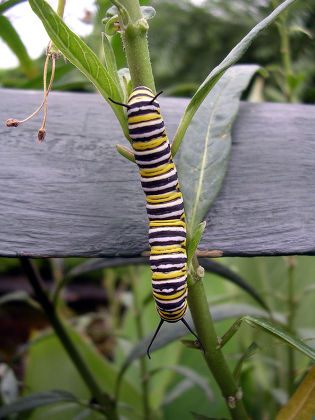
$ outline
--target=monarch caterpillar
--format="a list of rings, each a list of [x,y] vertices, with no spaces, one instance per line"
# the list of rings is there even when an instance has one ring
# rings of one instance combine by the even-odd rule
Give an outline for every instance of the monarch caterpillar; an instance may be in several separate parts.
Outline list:
[[[164,123],[157,100],[158,95],[154,96],[152,90],[144,86],[139,86],[132,91],[126,104],[122,104],[109,99],[114,103],[127,108],[129,134],[132,142],[136,162],[139,168],[142,187],[146,197],[146,207],[149,220],[149,229],[150,261],[152,276],[152,287],[157,311],[161,319],[147,350],[147,354],[150,359],[150,349],[164,321],[172,323],[182,321],[202,346],[198,338],[183,318],[187,310],[187,281],[186,226],[183,199],[179,186],[176,168],[171,155],[170,143],[166,134]]]

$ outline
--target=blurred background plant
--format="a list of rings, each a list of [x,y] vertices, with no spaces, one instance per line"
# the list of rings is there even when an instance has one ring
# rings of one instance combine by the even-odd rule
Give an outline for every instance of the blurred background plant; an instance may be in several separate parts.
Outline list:
[[[65,319],[77,346],[98,379],[108,389],[108,376],[114,381],[131,350],[135,350],[120,386],[122,390],[129,389],[129,402],[122,391],[122,401],[135,411],[135,418],[139,418],[144,379],[149,387],[148,404],[156,419],[193,418],[192,412],[207,414],[210,406],[212,416],[229,416],[215,381],[205,375],[205,364],[198,351],[191,349],[189,340],[174,340],[174,330],[169,330],[165,337],[165,348],[155,351],[150,363],[138,357],[146,352],[146,344],[137,346],[143,337],[152,334],[157,318],[151,291],[149,267],[143,264],[125,266],[128,261],[119,260],[120,267],[107,267],[116,264],[108,259],[53,259],[37,261],[37,265],[56,304],[60,315]],[[205,287],[219,337],[229,328],[233,319],[243,315],[270,316],[262,304],[267,305],[275,321],[283,325],[313,346],[315,337],[314,319],[311,309],[314,302],[314,283],[315,261],[313,257],[253,258],[224,258],[213,260],[201,259],[201,264],[206,268]],[[34,300],[26,278],[21,273],[17,259],[0,259],[0,353],[2,370],[6,366],[6,374],[1,375],[0,394],[3,402],[13,402],[20,390],[25,395],[61,388],[87,400],[89,392],[56,337],[49,328],[44,315]],[[244,325],[236,336],[226,346],[229,365],[235,367],[235,375],[242,384],[245,402],[252,419],[274,419],[279,409],[303,380],[311,365],[307,358],[263,333]],[[64,403],[36,409],[24,419],[71,419],[82,413],[82,408],[73,403]],[[288,292],[295,282],[293,301]],[[88,419],[94,419],[90,412]],[[141,263],[144,258],[134,261]]]
[[[36,261],[59,314],[66,320],[73,339],[96,376],[108,392],[114,392],[113,385],[105,382],[104,377],[116,378],[124,361],[133,347],[135,353],[121,383],[122,410],[134,410],[134,419],[142,406],[156,418],[203,418],[190,412],[207,413],[210,399],[213,416],[228,416],[227,410],[215,382],[204,377],[205,363],[191,347],[189,341],[182,343],[169,334],[166,339],[167,346],[155,352],[151,363],[139,358],[142,353],[134,346],[154,328],[157,318],[151,293],[149,268],[141,259],[138,266],[125,266],[126,261],[120,261],[119,267],[110,267],[115,263],[105,260],[54,259]],[[204,78],[257,21],[261,20],[278,3],[261,0],[216,1],[206,0],[199,5],[183,0],[151,1],[158,14],[150,22],[149,43],[156,85],[170,95],[191,96]],[[311,257],[271,258],[224,258],[215,261],[201,260],[207,271],[204,283],[220,337],[231,324],[231,319],[246,315],[269,315],[292,333],[309,340],[308,344],[314,346],[315,331],[312,311],[315,289],[314,284],[315,260]],[[0,401],[7,404],[15,400],[20,393],[24,395],[55,389],[64,389],[84,400],[88,398],[88,390],[50,329],[16,260],[3,258],[0,262]],[[297,3],[260,36],[242,58],[243,63],[260,63],[268,72],[263,76],[259,74],[244,95],[244,99],[314,103],[315,92],[314,29],[315,7],[311,0]],[[308,359],[258,331],[243,325],[239,334],[226,345],[230,366],[236,366],[234,375],[242,381],[245,402],[252,419],[274,419],[279,409],[303,380],[310,367]],[[20,65],[17,69],[0,70],[0,83],[3,88],[41,89],[44,56],[31,60],[17,33],[3,13],[20,1],[10,0],[0,3],[0,35],[19,59]],[[75,401],[61,403],[11,418],[24,419],[97,419],[99,415],[88,406],[83,408]],[[93,91],[93,86],[70,64],[58,59],[53,89]],[[102,21],[110,1],[98,0],[96,14],[87,13],[85,19],[91,27],[91,34],[85,38],[86,43],[102,58],[103,51],[100,34],[104,29]],[[119,35],[112,40],[119,69],[127,67]]]
[[[226,0],[205,0],[198,5],[188,0],[153,0],[149,3],[156,9],[156,17],[150,21],[149,41],[152,64],[157,87],[164,90],[167,95],[191,96],[212,68],[220,62],[237,42],[243,37],[254,24],[268,14],[279,2],[278,0],[240,0],[233,2]],[[315,8],[313,0],[304,0],[293,5],[289,12],[284,13],[276,25],[272,25],[255,41],[254,46],[247,51],[241,59],[241,63],[258,63],[269,72],[256,81],[252,99],[269,101],[313,103],[315,98],[314,26]],[[0,70],[0,84],[4,87],[11,87],[31,89],[42,89],[42,69],[44,62],[44,54],[33,62],[28,56],[23,45],[9,20],[1,15],[0,36],[9,46],[18,57],[21,65],[17,69]],[[87,12],[82,18],[91,28],[91,33],[83,39],[101,58],[103,53],[100,33],[105,29],[102,20],[110,4],[109,0],[96,0],[96,13]],[[93,90],[92,86],[77,69],[70,64],[59,59],[53,89],[68,90]],[[115,35],[112,42],[116,55],[118,68],[127,67],[119,35]],[[2,14],[21,1],[3,1],[0,10]],[[289,53],[282,53],[285,48]],[[142,5],[150,2],[142,1]]]

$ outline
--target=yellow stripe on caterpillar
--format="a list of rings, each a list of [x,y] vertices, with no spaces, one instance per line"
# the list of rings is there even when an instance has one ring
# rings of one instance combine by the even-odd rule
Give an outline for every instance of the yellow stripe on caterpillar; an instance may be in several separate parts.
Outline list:
[[[184,221],[176,219],[172,220],[162,220],[150,221],[149,226],[150,227],[183,227],[185,230],[186,228],[186,224]]]
[[[180,271],[175,271],[167,273],[159,273],[153,272],[152,277],[153,280],[172,279],[179,277],[182,277],[186,275],[186,270],[178,270]]]
[[[184,295],[185,295],[187,291],[188,290],[184,289],[179,292],[174,294],[168,295],[161,295],[157,293],[153,292],[153,296],[159,299],[164,300],[171,300],[179,298]]]
[[[168,163],[170,164],[165,164],[157,168],[155,168],[143,169],[139,170],[140,175],[146,177],[152,177],[164,174],[172,169],[176,168],[175,167],[174,163]]]
[[[163,194],[157,195],[151,195],[146,197],[146,201],[149,203],[160,203],[164,202],[171,201],[177,198],[182,198],[182,196],[181,192],[177,191],[179,192],[171,192]]]
[[[166,137],[159,137],[147,142],[135,141],[133,143],[133,147],[136,151],[139,150],[146,150],[155,148],[163,143],[168,141],[168,138]]]
[[[147,114],[135,116],[132,116],[128,117],[128,123],[132,124],[133,123],[140,123],[145,121],[149,121],[159,119],[161,119],[161,117],[159,114],[155,113],[151,113]]]
[[[151,249],[151,255],[158,255],[166,253],[168,254],[171,253],[179,253],[186,254],[186,250],[179,246],[175,244],[176,245],[169,245],[157,246],[153,246]]]

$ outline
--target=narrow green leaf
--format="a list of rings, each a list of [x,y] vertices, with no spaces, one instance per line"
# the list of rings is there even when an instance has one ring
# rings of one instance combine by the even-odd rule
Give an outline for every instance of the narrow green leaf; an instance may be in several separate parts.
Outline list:
[[[17,57],[19,61],[21,67],[23,71],[28,78],[32,78],[37,76],[38,72],[36,67],[32,60],[28,54],[26,49],[19,35],[15,29],[6,16],[0,14],[0,36],[3,40]]]
[[[305,35],[309,38],[312,39],[313,37],[311,31],[309,31],[303,24],[301,25],[293,25],[289,27],[289,32],[292,33],[301,33]]]
[[[127,103],[129,97],[132,91],[132,85],[130,73],[129,68],[125,67],[118,69],[118,74],[120,82],[120,84],[123,90],[124,94],[124,99],[123,103]]]
[[[186,109],[181,120],[173,141],[172,148],[172,154],[175,155],[192,118],[203,101],[213,87],[222,76],[226,70],[238,61],[246,51],[257,36],[277,18],[280,13],[292,4],[296,0],[286,0],[276,8],[273,12],[260,22],[236,45],[219,65],[213,69],[205,80],[201,85],[196,93],[191,100]]]
[[[225,279],[230,281],[238,286],[245,291],[262,306],[265,310],[270,311],[267,305],[263,299],[255,289],[238,274],[233,271],[228,267],[222,264],[217,263],[217,262],[210,259],[202,259],[201,262],[202,267],[207,271],[218,275]]]
[[[235,367],[233,372],[233,376],[237,384],[239,383],[240,376],[242,367],[244,362],[247,360],[259,350],[259,346],[255,343],[252,343],[246,350],[239,360],[238,361]]]
[[[0,297],[0,306],[9,303],[13,301],[22,301],[39,310],[39,306],[37,302],[31,298],[27,292],[23,291],[13,291],[15,292],[8,293]]]
[[[51,391],[34,393],[25,397],[20,398],[14,402],[6,406],[0,407],[0,418],[4,417],[11,414],[16,413],[33,410],[38,407],[50,404],[62,403],[67,402],[75,402],[80,403],[77,399],[72,393],[60,390],[53,390]]]
[[[111,36],[115,35],[117,32],[117,28],[118,14],[116,14],[112,16],[104,19],[103,20],[102,22],[105,24],[105,31],[106,35]],[[116,6],[114,6],[116,10],[117,10]]]
[[[187,252],[187,263],[188,267],[190,267],[191,261],[194,254],[197,248],[204,230],[206,226],[206,221],[202,221],[196,228],[193,233],[191,238],[188,239]]]
[[[116,86],[120,89],[120,83],[118,75],[118,71],[116,61],[115,54],[112,47],[110,40],[108,38],[105,33],[102,33],[102,38],[104,55],[106,68],[109,74],[115,82]],[[123,93],[121,90],[120,95],[121,100],[123,97]]]
[[[192,120],[183,140],[179,161],[177,165],[182,193],[184,198],[188,236],[191,236],[196,227],[203,219],[219,191],[226,172],[231,144],[231,127],[237,113],[241,94],[248,84],[253,75],[260,67],[254,65],[241,65],[230,68],[224,75],[220,81],[205,99]]]
[[[44,0],[28,0],[33,10],[41,20],[50,38],[63,55],[74,65],[93,83],[112,108],[118,119],[122,127],[125,136],[129,139],[127,123],[126,117],[124,111],[121,106],[117,106],[109,101],[108,97],[121,102],[120,92],[119,88],[91,49],[75,34],[69,29],[63,21]]]
[[[0,5],[0,14],[4,13],[5,11],[14,6],[18,4],[27,1],[25,0],[10,0],[6,1],[3,1]]]
[[[155,369],[150,372],[151,375],[155,374],[163,370],[172,370],[184,377],[188,378],[189,380],[201,389],[210,401],[214,401],[214,397],[209,385],[208,379],[204,377],[195,372],[194,370],[185,366],[173,365],[169,366],[165,366]]]
[[[134,154],[131,150],[124,146],[117,144],[116,147],[117,151],[124,157],[130,161],[134,163],[135,163],[135,158]]]
[[[259,318],[252,316],[244,316],[237,320],[231,327],[224,335],[220,341],[220,347],[223,347],[238,330],[242,323],[246,323],[252,327],[260,329],[268,333],[299,351],[313,360],[315,360],[315,350],[277,325],[272,324],[268,321],[264,319]]]
[[[223,304],[209,307],[214,322],[216,322],[227,319],[239,317],[243,315],[251,315],[260,316],[266,318],[271,318],[271,316],[268,312],[261,310],[254,306],[243,303],[244,304]],[[151,348],[151,353],[158,349],[159,349],[174,341],[179,339],[189,334],[185,325],[181,322],[174,323],[164,323]],[[130,363],[146,354],[146,350],[152,338],[154,331],[152,332],[139,341],[132,349],[126,359],[122,367],[119,375],[121,376],[130,364]],[[190,312],[185,316],[185,320],[192,326],[193,324]],[[273,314],[273,318],[281,322],[285,322],[285,319],[279,315]]]
[[[275,420],[310,420],[314,418],[315,410],[315,364],[313,366],[298,388],[288,402],[282,407],[277,416]]]

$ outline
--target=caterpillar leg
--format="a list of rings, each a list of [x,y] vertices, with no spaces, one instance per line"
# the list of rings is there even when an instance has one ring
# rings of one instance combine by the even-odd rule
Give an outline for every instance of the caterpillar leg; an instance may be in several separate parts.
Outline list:
[[[164,322],[164,321],[165,320],[161,319],[157,328],[149,345],[147,349],[147,355],[149,359],[151,359],[150,352],[151,347],[160,329]],[[200,347],[205,355],[205,350],[203,345],[199,338],[194,332],[184,318],[181,318],[181,320],[186,327],[189,331],[189,332],[193,334],[200,346]]]
[[[150,353],[150,349],[160,329],[164,322],[164,321],[165,320],[161,319],[157,328],[149,345],[147,349],[147,355],[150,360],[151,358]]]

